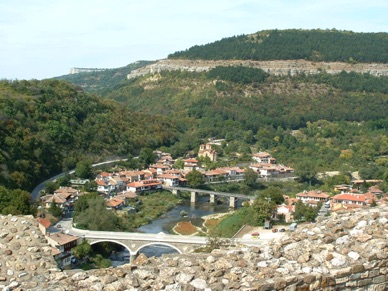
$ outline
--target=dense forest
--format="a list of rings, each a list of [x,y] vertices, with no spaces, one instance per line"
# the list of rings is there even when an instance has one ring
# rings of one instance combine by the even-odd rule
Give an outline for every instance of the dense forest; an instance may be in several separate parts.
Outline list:
[[[20,188],[30,190],[45,178],[60,172],[65,169],[72,169],[79,160],[86,159],[97,161],[106,157],[125,157],[129,154],[135,155],[144,147],[155,147],[170,145],[177,140],[177,129],[167,118],[140,114],[114,102],[83,93],[80,88],[63,81],[52,80],[34,81],[0,81],[0,184],[12,189]]]
[[[334,62],[369,62],[388,63],[388,33],[356,33],[351,31],[325,30],[301,30],[291,29],[289,30],[275,30],[261,31],[253,34],[236,36],[222,39],[212,43],[204,45],[196,45],[184,51],[176,52],[168,56],[168,58],[175,59],[179,58],[186,59],[221,60],[233,59],[248,60],[291,60],[304,59],[313,61]]]

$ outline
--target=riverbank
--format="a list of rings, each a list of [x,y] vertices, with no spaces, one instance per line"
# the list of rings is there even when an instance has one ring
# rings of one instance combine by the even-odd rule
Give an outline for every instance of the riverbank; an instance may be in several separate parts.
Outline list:
[[[204,220],[201,227],[197,226],[196,226],[190,221],[183,221],[179,222],[174,226],[172,230],[175,234],[180,235],[200,235],[205,236],[226,216],[232,213],[233,212],[229,212],[225,213],[217,213],[208,215],[201,217]]]

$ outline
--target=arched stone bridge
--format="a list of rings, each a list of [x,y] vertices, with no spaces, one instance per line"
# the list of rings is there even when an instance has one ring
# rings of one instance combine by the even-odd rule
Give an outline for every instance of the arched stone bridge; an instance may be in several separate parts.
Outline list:
[[[130,254],[130,260],[133,260],[139,253],[139,251],[145,247],[155,245],[161,245],[170,247],[174,249],[180,254],[193,252],[197,248],[207,244],[207,237],[173,235],[162,233],[155,234],[143,233],[119,232],[96,231],[84,230],[73,228],[67,231],[69,234],[81,237],[87,241],[91,245],[102,242],[110,242],[118,244],[126,248]],[[263,240],[257,239],[234,239],[230,242],[236,244],[241,244],[253,246],[256,246],[261,244]]]
[[[163,186],[163,189],[170,191],[175,195],[180,195],[178,194],[182,191],[190,192],[191,194],[191,203],[195,204],[196,201],[197,203],[198,198],[198,194],[202,194],[209,195],[210,197],[210,203],[215,203],[217,195],[218,196],[223,197],[227,197],[229,200],[229,206],[230,208],[234,208],[236,207],[236,203],[239,199],[242,200],[250,201],[250,203],[252,203],[256,197],[249,196],[242,194],[230,193],[215,191],[205,190],[201,189],[197,189],[182,187],[175,187]]]

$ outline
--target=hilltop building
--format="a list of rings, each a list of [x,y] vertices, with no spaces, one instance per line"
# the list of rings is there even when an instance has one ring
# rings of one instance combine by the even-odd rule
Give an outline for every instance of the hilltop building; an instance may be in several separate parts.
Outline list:
[[[208,144],[201,144],[199,149],[198,156],[199,157],[209,157],[210,161],[215,162],[217,161],[217,152],[212,148],[212,144],[210,143],[206,143]]]

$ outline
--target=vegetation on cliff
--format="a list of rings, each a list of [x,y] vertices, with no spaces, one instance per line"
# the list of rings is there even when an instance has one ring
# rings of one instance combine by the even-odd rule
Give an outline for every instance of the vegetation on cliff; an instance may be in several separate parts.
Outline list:
[[[387,49],[388,45],[388,33],[358,33],[350,31],[328,30],[310,30],[290,29],[288,30],[268,30],[246,35],[235,36],[222,39],[206,45],[196,45],[184,51],[180,51],[169,55],[168,58],[216,60],[238,59],[241,60],[289,60],[304,59],[313,61],[334,62],[367,62],[388,63],[388,57]]]

